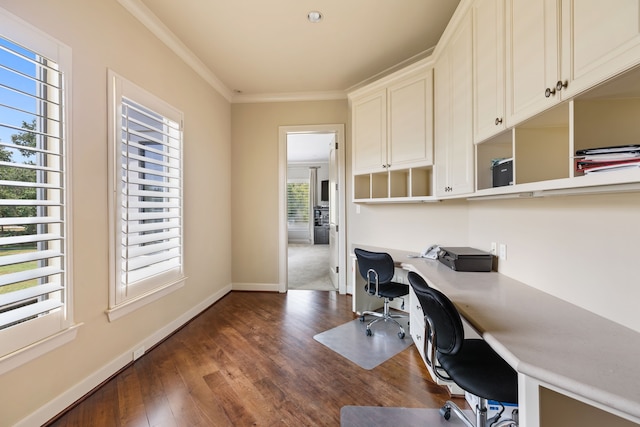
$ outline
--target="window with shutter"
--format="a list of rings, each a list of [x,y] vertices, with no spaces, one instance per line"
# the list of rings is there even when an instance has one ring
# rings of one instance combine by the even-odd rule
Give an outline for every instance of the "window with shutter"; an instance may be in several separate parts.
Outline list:
[[[118,308],[125,306],[131,309],[148,302],[150,297],[157,298],[159,292],[166,292],[183,283],[182,181],[182,113],[114,73],[109,73],[112,92],[112,154],[111,163],[112,183],[111,200],[113,241],[111,245],[112,274],[112,288],[110,294],[110,318],[118,317]]]
[[[71,52],[69,48],[59,43],[0,9],[0,359],[36,343],[42,343],[72,326],[70,259],[68,168],[69,148],[65,119],[65,109],[68,96],[68,79],[66,75],[70,70]]]
[[[290,180],[287,184],[287,218],[289,222],[308,223],[309,219],[309,184],[308,180],[304,181]]]
[[[299,179],[289,178],[287,184],[287,220],[288,238],[290,242],[309,242],[311,238],[310,227],[310,217],[309,194],[310,190],[309,179]]]

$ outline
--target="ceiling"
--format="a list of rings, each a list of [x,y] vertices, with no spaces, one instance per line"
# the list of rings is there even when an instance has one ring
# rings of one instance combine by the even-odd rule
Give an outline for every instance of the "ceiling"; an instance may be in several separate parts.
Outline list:
[[[330,143],[335,142],[335,134],[331,133],[303,133],[299,134],[289,134],[287,137],[287,160],[289,164],[298,163],[328,163],[329,159]]]
[[[278,0],[269,2],[260,0],[117,0],[232,102],[244,102],[292,98],[321,99],[328,97],[344,98],[346,91],[398,67],[428,56],[440,37],[460,0]],[[310,23],[307,18],[309,11],[320,11],[323,17],[319,23]]]

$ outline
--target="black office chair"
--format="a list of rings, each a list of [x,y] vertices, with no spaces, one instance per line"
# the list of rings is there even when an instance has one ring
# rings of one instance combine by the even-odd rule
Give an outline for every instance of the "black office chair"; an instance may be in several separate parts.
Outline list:
[[[364,311],[361,316],[361,321],[365,321],[365,314],[377,317],[366,325],[366,336],[372,336],[371,326],[379,321],[390,321],[396,323],[400,329],[398,335],[402,340],[405,336],[405,332],[403,326],[394,318],[409,317],[405,315],[395,314],[390,314],[389,307],[389,302],[396,298],[404,296],[409,293],[409,286],[392,281],[395,271],[395,266],[392,258],[388,253],[380,252],[373,252],[357,248],[354,251],[358,261],[358,268],[361,275],[366,281],[365,290],[368,294],[384,299],[384,305],[383,312]],[[404,299],[402,306],[404,309]]]
[[[513,411],[512,417],[499,421],[502,412],[487,420],[487,400],[517,404],[518,398],[518,389],[517,374],[483,339],[465,339],[461,317],[452,302],[442,293],[430,287],[421,276],[413,272],[408,272],[408,279],[421,305],[425,318],[427,341],[431,343],[431,351],[425,351],[428,363],[437,377],[446,381],[452,381],[465,390],[479,398],[476,410],[476,427],[496,427],[517,426],[517,410]],[[469,427],[475,426],[454,402],[447,401],[440,411],[444,418],[448,421],[452,411]]]

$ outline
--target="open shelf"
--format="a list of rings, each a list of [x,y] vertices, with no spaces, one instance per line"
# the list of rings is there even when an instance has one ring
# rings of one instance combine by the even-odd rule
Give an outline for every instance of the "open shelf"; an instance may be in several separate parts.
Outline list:
[[[433,166],[421,167],[393,170],[377,173],[354,175],[353,179],[354,189],[354,201],[361,202],[421,202],[433,196]]]
[[[380,198],[388,198],[388,172],[382,172],[380,173],[375,173],[371,174],[371,198],[375,199]]]
[[[539,115],[476,146],[476,190],[485,190],[494,188],[492,164],[494,160],[503,159],[513,159],[513,176],[512,181],[514,185],[568,178],[572,176],[573,166],[572,145],[570,135],[570,103],[565,102]]]
[[[428,197],[433,196],[433,167],[426,167],[424,168],[415,168],[411,169],[411,192],[410,197]]]
[[[620,99],[576,100],[574,104],[574,146],[575,150],[625,145],[640,144],[640,98],[624,98]],[[585,175],[581,170],[575,170],[575,176],[579,177]],[[615,174],[619,171],[598,172],[598,174]],[[581,158],[577,156],[576,161]]]
[[[410,169],[404,169],[402,170],[395,170],[389,172],[389,197],[393,198],[396,197],[408,197],[409,193],[410,183]]]
[[[476,157],[477,189],[487,189],[493,187],[493,174],[492,165],[494,160],[513,158],[513,142],[512,131],[509,130],[498,135],[489,140],[477,145],[476,146]]]
[[[367,199],[371,198],[371,183],[370,174],[365,174],[363,175],[354,175],[353,180],[353,185],[354,199]]]

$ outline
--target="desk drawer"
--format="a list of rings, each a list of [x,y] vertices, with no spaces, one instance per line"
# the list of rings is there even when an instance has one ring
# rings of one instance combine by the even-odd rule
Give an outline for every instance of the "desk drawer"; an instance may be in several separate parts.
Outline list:
[[[420,321],[418,317],[412,313],[410,317],[410,334],[422,358],[426,364],[425,345],[426,339],[424,326],[420,326]]]
[[[412,317],[415,317],[415,319],[418,323],[415,324],[419,329],[424,329],[425,327],[424,314],[419,301],[412,288],[410,288],[409,299],[409,305],[410,303],[409,310]],[[414,325],[414,318],[412,319],[412,325]]]

